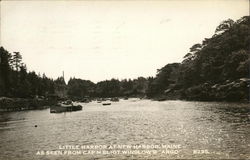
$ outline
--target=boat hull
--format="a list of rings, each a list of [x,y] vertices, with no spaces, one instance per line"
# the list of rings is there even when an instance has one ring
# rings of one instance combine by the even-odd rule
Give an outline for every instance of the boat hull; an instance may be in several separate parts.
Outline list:
[[[71,105],[73,106],[51,106],[50,109],[50,113],[56,113],[69,112],[82,110],[82,106],[80,105],[75,106]]]
[[[111,103],[103,103],[102,105],[106,106],[107,105],[111,105]]]

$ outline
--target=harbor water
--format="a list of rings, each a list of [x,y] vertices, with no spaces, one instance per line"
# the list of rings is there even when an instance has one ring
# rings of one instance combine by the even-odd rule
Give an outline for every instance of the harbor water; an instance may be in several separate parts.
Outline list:
[[[250,159],[250,109],[248,104],[231,103],[221,102],[198,102],[176,101],[157,101],[134,99],[130,99],[117,102],[111,102],[111,105],[103,106],[102,104],[95,101],[88,103],[80,103],[83,107],[82,111],[51,114],[49,109],[17,112],[4,112],[0,113],[0,159],[24,160],[43,159],[73,159],[147,159],[208,159]]]

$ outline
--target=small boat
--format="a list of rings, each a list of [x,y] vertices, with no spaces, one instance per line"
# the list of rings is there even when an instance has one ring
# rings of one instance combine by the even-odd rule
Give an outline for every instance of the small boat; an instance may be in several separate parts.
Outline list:
[[[111,105],[111,103],[105,103],[101,104],[105,106],[106,105]]]
[[[159,98],[158,97],[157,101],[166,101],[167,99],[163,97]]]
[[[73,105],[73,103],[65,102],[67,103],[63,102],[58,104],[54,106],[51,106],[50,109],[50,113],[56,113],[69,112],[82,110],[82,106],[80,105]]]
[[[119,98],[115,97],[110,99],[112,100],[110,101],[117,102],[119,101]]]
[[[92,101],[91,100],[87,98],[85,98],[80,101],[80,102],[84,103],[88,103]]]
[[[101,101],[107,101],[109,99],[103,98],[101,98]]]

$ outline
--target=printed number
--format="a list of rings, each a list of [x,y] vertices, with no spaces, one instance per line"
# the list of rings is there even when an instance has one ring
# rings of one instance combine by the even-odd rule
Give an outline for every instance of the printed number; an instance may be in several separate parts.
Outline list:
[[[208,150],[193,150],[193,154],[209,154]]]

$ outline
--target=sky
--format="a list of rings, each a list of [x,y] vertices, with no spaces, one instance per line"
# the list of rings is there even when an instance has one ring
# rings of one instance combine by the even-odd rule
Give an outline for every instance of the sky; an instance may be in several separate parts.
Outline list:
[[[61,75],[64,70],[66,82],[71,77],[90,80],[94,82],[114,78],[119,79],[155,76],[158,68],[159,69],[169,63],[180,62],[193,44],[201,43],[204,38],[209,38],[213,35],[216,28],[222,21],[229,18],[236,20],[249,14],[249,0],[160,0],[156,1],[132,0],[123,0],[119,1],[109,0],[92,0],[65,1],[61,0],[45,1],[24,1],[4,0],[0,2],[1,8],[0,45],[11,52],[17,51],[21,53],[23,60],[26,64],[29,71],[35,71],[41,74],[45,73],[49,77],[55,79]]]

